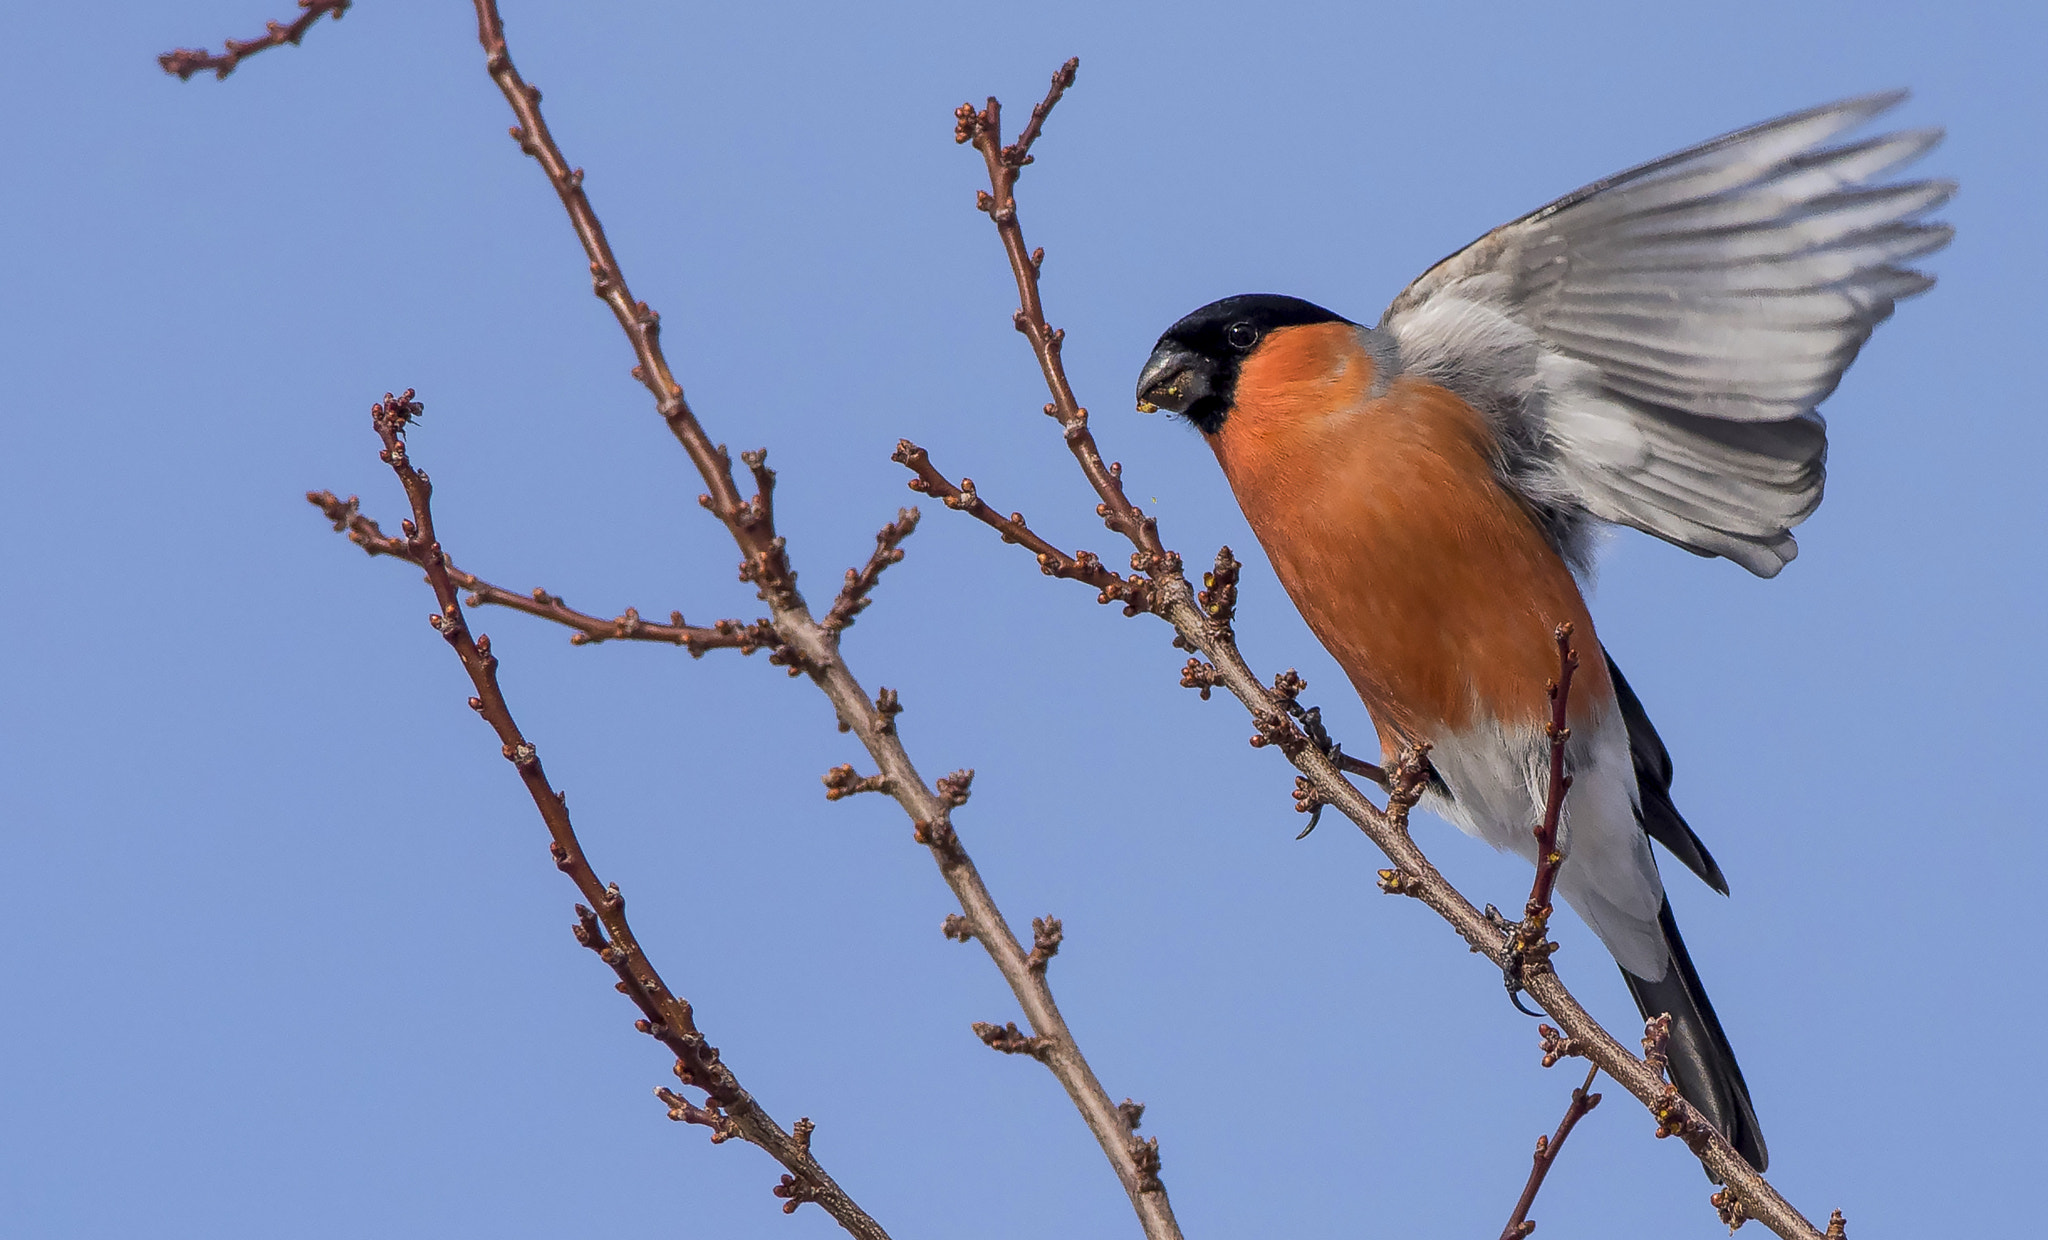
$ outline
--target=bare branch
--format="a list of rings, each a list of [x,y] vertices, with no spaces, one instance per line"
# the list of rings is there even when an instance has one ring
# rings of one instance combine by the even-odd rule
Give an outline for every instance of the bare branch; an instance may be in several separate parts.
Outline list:
[[[1589,1068],[1584,1084],[1572,1091],[1570,1103],[1554,1134],[1537,1138],[1532,1169],[1519,1199],[1501,1236],[1501,1240],[1521,1240],[1535,1230],[1536,1224],[1526,1218],[1537,1195],[1562,1146],[1577,1122],[1600,1102],[1602,1095],[1588,1092],[1598,1072],[1598,1067]]]
[[[743,553],[741,577],[758,585],[764,599],[787,610],[795,600],[794,581],[780,537],[775,534],[770,493],[774,474],[765,467],[765,453],[744,454],[757,488],[754,497],[743,497],[734,479],[730,452],[712,442],[693,413],[659,345],[659,315],[643,302],[634,299],[583,186],[584,171],[571,167],[555,142],[540,109],[540,91],[523,80],[511,60],[495,0],[474,0],[487,69],[519,121],[509,131],[522,150],[541,165],[563,206],[588,257],[593,293],[611,309],[636,357],[632,375],[654,395],[657,410],[710,488],[698,501],[724,524]]]
[[[469,703],[499,735],[504,756],[513,763],[548,829],[556,865],[571,878],[587,903],[577,905],[576,937],[616,972],[619,988],[644,1014],[635,1026],[659,1041],[675,1056],[674,1071],[681,1084],[704,1091],[708,1103],[700,1108],[665,1090],[657,1092],[673,1117],[712,1128],[715,1140],[736,1135],[764,1149],[788,1170],[780,1196],[819,1203],[850,1233],[866,1240],[887,1240],[887,1233],[843,1192],[812,1156],[804,1123],[795,1134],[785,1132],[744,1088],[695,1024],[692,1006],[668,987],[642,949],[626,919],[623,896],[615,884],[602,884],[588,861],[566,808],[566,797],[550,784],[534,746],[520,732],[498,682],[498,662],[487,635],[471,636],[432,520],[430,479],[411,464],[405,434],[421,409],[411,390],[373,406],[373,423],[384,446],[379,456],[390,465],[406,492],[413,515],[403,523],[406,559],[423,567],[439,608],[428,620],[453,648],[476,690]]]
[[[1104,463],[1059,359],[1062,334],[1046,324],[1038,285],[1043,252],[1027,249],[1016,208],[1014,185],[1028,152],[1000,143],[1000,106],[992,98],[983,110],[965,104],[956,110],[956,141],[972,144],[983,157],[991,184],[976,203],[995,223],[1021,297],[1014,323],[1030,342],[1052,399],[1044,410],[1060,422],[1066,443],[1101,501],[1096,514],[1134,546],[1133,569],[1146,575],[1145,607],[1173,625],[1176,647],[1206,657],[1201,688],[1226,688],[1251,712],[1257,730],[1252,743],[1279,747],[1307,782],[1307,796],[1348,816],[1394,864],[1380,875],[1381,890],[1420,899],[1448,922],[1475,951],[1505,970],[1510,960],[1510,935],[1448,883],[1408,835],[1405,816],[1427,780],[1426,758],[1418,751],[1403,755],[1402,770],[1386,774],[1394,790],[1385,811],[1373,805],[1344,775],[1343,767],[1288,720],[1293,700],[1260,682],[1239,651],[1229,626],[1230,600],[1212,573],[1201,599],[1185,577],[1179,556],[1162,546],[1155,521],[1131,504],[1122,487],[1120,467]],[[1780,1195],[1651,1066],[1628,1051],[1578,1003],[1552,969],[1527,970],[1526,989],[1564,1029],[1575,1049],[1641,1101],[1674,1134],[1682,1134],[1711,1175],[1739,1199],[1745,1211],[1788,1240],[1826,1240],[1819,1231]],[[1071,82],[1071,63],[1058,74],[1044,106],[1049,109]],[[913,488],[930,481],[921,469]]]
[[[849,627],[857,616],[870,605],[872,592],[883,569],[900,561],[905,556],[899,545],[915,530],[920,517],[919,510],[913,507],[901,509],[896,520],[883,527],[876,535],[876,550],[862,569],[847,569],[844,583],[831,607],[819,623],[825,630],[836,631]]]
[[[1154,520],[1127,498],[1120,481],[1121,466],[1104,461],[1088,428],[1088,414],[1075,397],[1065,374],[1061,352],[1064,333],[1046,323],[1038,285],[1043,252],[1028,251],[1016,217],[1014,189],[1020,170],[1032,161],[1030,150],[1048,113],[1074,81],[1079,62],[1075,57],[1054,74],[1049,89],[1017,143],[1004,148],[1000,139],[1000,103],[992,97],[979,112],[966,103],[955,110],[955,142],[972,144],[984,157],[992,190],[978,195],[977,204],[994,222],[1011,263],[1022,303],[1012,320],[1029,341],[1053,399],[1044,411],[1059,422],[1070,450],[1102,501],[1096,511],[1108,528],[1128,538],[1137,549],[1131,564],[1137,572],[1179,575],[1179,558],[1161,545]],[[1153,610],[1150,598],[1140,610]]]
[[[762,648],[777,650],[781,644],[771,621],[764,619],[746,622],[724,618],[707,627],[688,625],[680,612],[671,612],[668,624],[644,621],[637,609],[629,608],[617,618],[604,618],[570,609],[561,597],[538,587],[525,594],[497,586],[447,563],[445,567],[458,588],[468,593],[464,601],[470,607],[495,604],[557,623],[571,629],[571,643],[580,645],[615,640],[645,641],[686,647],[697,658],[712,649],[732,648],[749,655]],[[341,499],[330,491],[307,492],[307,501],[322,511],[338,531],[373,557],[383,555],[418,563],[407,540],[385,535],[376,521],[360,513],[357,496]]]
[[[1045,978],[1006,921],[959,839],[950,814],[966,796],[965,780],[935,788],[924,781],[901,742],[894,722],[901,707],[892,692],[871,698],[840,656],[838,631],[813,618],[796,584],[782,537],[776,532],[771,497],[773,475],[758,452],[742,455],[754,479],[755,495],[743,499],[734,480],[730,453],[712,443],[686,400],[659,343],[659,315],[633,297],[586,193],[581,170],[570,167],[540,112],[540,93],[521,78],[510,57],[496,0],[473,0],[488,71],[518,118],[511,135],[546,172],[586,253],[596,294],[610,308],[635,353],[634,377],[648,388],[665,423],[695,464],[708,490],[699,501],[722,522],[742,553],[741,577],[757,586],[781,643],[776,656],[810,677],[834,704],[841,727],[860,741],[913,826],[913,839],[927,848],[961,906],[960,932],[981,944],[1005,979],[1044,1051],[1039,1056],[1063,1086],[1109,1159],[1150,1240],[1179,1240],[1180,1233],[1157,1173],[1156,1150],[1148,1160],[1134,1151],[1127,1126],[1079,1049]],[[1122,524],[1143,528],[1132,506]]]
[[[1031,529],[1020,512],[1005,518],[981,500],[970,477],[955,485],[930,462],[927,451],[908,440],[901,440],[891,458],[911,469],[918,476],[910,483],[911,489],[941,499],[947,507],[966,512],[999,532],[1006,542],[1021,544],[1034,553],[1045,575],[1085,582],[1099,589],[1098,603],[1123,602],[1128,616],[1150,608],[1151,592],[1147,583],[1138,578],[1125,578],[1103,565],[1098,557],[1087,550],[1069,554],[1057,548]]]
[[[274,21],[266,22],[266,34],[247,41],[227,39],[224,53],[215,53],[202,49],[176,49],[158,56],[159,64],[166,72],[187,80],[199,72],[213,71],[217,79],[226,79],[245,57],[269,48],[286,44],[297,45],[307,31],[321,16],[330,14],[337,21],[352,4],[352,0],[297,0],[302,15],[287,25]]]
[[[1571,643],[1573,624],[1566,622],[1557,625],[1554,635],[1559,655],[1559,676],[1546,687],[1551,705],[1551,717],[1545,726],[1550,748],[1545,813],[1535,832],[1538,843],[1538,865],[1527,907],[1527,917],[1547,920],[1551,912],[1553,888],[1565,855],[1558,849],[1558,833],[1564,801],[1574,779],[1565,769],[1566,748],[1571,734],[1567,723],[1571,684],[1580,660]]]

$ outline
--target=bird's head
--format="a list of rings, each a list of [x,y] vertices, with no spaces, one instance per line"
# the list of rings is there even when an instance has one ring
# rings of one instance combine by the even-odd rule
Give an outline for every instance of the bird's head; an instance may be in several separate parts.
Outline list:
[[[1357,326],[1333,312],[1301,299],[1276,294],[1249,294],[1214,301],[1179,320],[1160,337],[1136,384],[1138,408],[1145,412],[1164,410],[1182,415],[1207,435],[1215,435],[1236,407],[1239,380],[1246,362],[1283,344],[1291,333],[1320,324],[1338,325],[1356,330]]]

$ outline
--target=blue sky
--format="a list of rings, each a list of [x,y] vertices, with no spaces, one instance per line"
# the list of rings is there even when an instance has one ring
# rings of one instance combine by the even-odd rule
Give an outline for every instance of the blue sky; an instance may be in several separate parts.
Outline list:
[[[1049,424],[993,231],[971,207],[981,167],[950,141],[952,107],[997,92],[1019,117],[1066,55],[1083,62],[1020,193],[1075,382],[1108,452],[1191,559],[1228,541],[1249,564],[1239,631],[1257,666],[1300,668],[1336,733],[1364,749],[1369,724],[1274,583],[1197,436],[1127,412],[1133,375],[1162,327],[1217,295],[1281,290],[1369,319],[1415,273],[1485,229],[1598,176],[1740,125],[1852,92],[1912,86],[1897,123],[1951,127],[1925,171],[1961,180],[1937,288],[1883,327],[1831,401],[1830,493],[1777,581],[1622,534],[1605,555],[1594,614],[1677,757],[1677,799],[1731,878],[1726,901],[1665,867],[1695,957],[1740,1053],[1786,1195],[1815,1218],[1842,1207],[1857,1238],[1986,1232],[2034,1209],[2043,1085],[2027,1050],[2047,1010],[2036,975],[2044,450],[2039,379],[2046,18],[2037,6],[1775,5],[549,6],[512,2],[512,43],[714,437],[770,450],[796,565],[819,597],[908,495],[888,452],[906,434],[1065,544],[1112,550]],[[595,1224],[741,1235],[836,1235],[820,1212],[777,1215],[766,1156],[669,1124],[649,1094],[668,1066],[569,930],[571,894],[438,637],[416,574],[344,545],[299,498],[332,487],[393,524],[400,509],[365,416],[384,390],[415,386],[430,411],[413,450],[438,483],[442,536],[465,567],[602,612],[756,615],[684,459],[657,423],[551,193],[511,142],[464,4],[361,4],[222,82],[165,79],[152,57],[288,15],[246,0],[8,11],[11,193],[3,198],[5,659],[0,661],[0,899],[10,914],[0,962],[0,1215],[15,1236],[554,1236]],[[1164,626],[1126,619],[929,503],[925,523],[846,643],[861,676],[902,691],[904,735],[926,772],[980,771],[959,828],[1011,919],[1064,918],[1056,991],[1107,1089],[1142,1100],[1188,1235],[1494,1234],[1576,1077],[1538,1068],[1535,1028],[1426,910],[1372,890],[1377,854],[1340,822],[1297,844],[1285,763],[1246,746],[1243,712],[1181,690]],[[570,797],[599,870],[626,887],[643,941],[751,1089],[785,1122],[812,1115],[826,1165],[895,1235],[1128,1236],[1136,1229],[1099,1152],[1045,1072],[981,1048],[967,1025],[1017,1014],[985,958],[938,935],[954,904],[892,804],[824,802],[818,776],[857,755],[816,692],[758,660],[568,642],[541,623],[486,612],[516,711]],[[1544,1234],[1718,1236],[1697,1166],[1618,1094],[1581,1125],[1535,1213]],[[1430,820],[1420,840],[1476,901],[1518,901],[1520,869]],[[1634,1016],[1598,945],[1568,922],[1558,967],[1617,1032]]]

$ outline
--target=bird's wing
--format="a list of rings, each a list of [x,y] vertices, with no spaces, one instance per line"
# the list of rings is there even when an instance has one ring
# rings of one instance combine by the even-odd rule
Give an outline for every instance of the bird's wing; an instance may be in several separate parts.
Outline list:
[[[1536,506],[1567,555],[1583,563],[1585,517],[1630,525],[1703,555],[1723,555],[1766,577],[1797,554],[1790,531],[1820,503],[1827,440],[1817,407],[1897,300],[1926,290],[1934,279],[1906,265],[1946,244],[1954,230],[1922,219],[1955,192],[1949,181],[1872,182],[1929,151],[1942,137],[1940,129],[1898,132],[1844,145],[1826,144],[1902,100],[1898,91],[1846,100],[1739,131],[1590,185],[1492,232],[1429,270],[1396,298],[1379,324],[1398,342],[1402,368],[1444,384],[1493,418],[1504,447],[1506,478]]]

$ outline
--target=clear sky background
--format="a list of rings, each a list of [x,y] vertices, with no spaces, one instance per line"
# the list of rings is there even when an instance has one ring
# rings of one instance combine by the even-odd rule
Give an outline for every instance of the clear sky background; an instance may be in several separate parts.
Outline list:
[[[1133,375],[1162,327],[1215,296],[1284,290],[1369,320],[1412,275],[1484,230],[1593,178],[1735,127],[1857,91],[1912,86],[1897,124],[1951,127],[1925,171],[1962,181],[1937,288],[1883,327],[1833,399],[1830,494],[1775,582],[1626,533],[1607,552],[1594,613],[1678,760],[1677,799],[1730,875],[1726,901],[1666,865],[1679,918],[1748,1073],[1784,1193],[1817,1220],[1842,1207],[1858,1240],[1999,1231],[2039,1212],[2041,973],[2042,294],[2048,15],[2039,5],[547,5],[507,0],[510,37],[714,437],[772,449],[783,528],[816,600],[910,494],[887,454],[903,434],[1068,545],[1115,550],[1048,422],[995,235],[972,205],[981,165],[951,142],[952,107],[997,92],[1019,120],[1066,55],[1083,62],[1021,191],[1078,391],[1171,543],[1199,562],[1226,541],[1249,563],[1240,632],[1259,668],[1300,667],[1338,735],[1369,751],[1367,720],[1274,583],[1197,435],[1129,412]],[[418,573],[349,548],[300,498],[331,486],[394,526],[401,503],[365,415],[384,390],[416,386],[429,411],[414,439],[457,561],[517,589],[543,584],[592,611],[758,615],[683,456],[660,427],[551,192],[512,143],[465,4],[370,1],[219,82],[162,76],[156,52],[256,33],[284,0],[8,6],[0,357],[6,417],[0,743],[0,1231],[20,1237],[551,1237],[590,1231],[827,1237],[823,1213],[777,1214],[766,1156],[669,1123],[650,1095],[669,1065],[569,931],[572,893],[427,613]],[[1284,761],[1248,747],[1242,710],[1180,690],[1166,628],[1098,606],[961,516],[933,504],[846,647],[860,676],[902,691],[904,736],[926,773],[979,769],[959,827],[1011,920],[1065,918],[1056,992],[1109,1091],[1141,1099],[1189,1236],[1494,1235],[1578,1074],[1539,1068],[1535,1027],[1432,914],[1373,890],[1377,853],[1340,819],[1298,844]],[[983,1049],[967,1025],[1018,1013],[982,952],[940,938],[951,898],[891,802],[825,803],[818,776],[860,755],[814,689],[755,658],[569,643],[543,623],[484,612],[516,711],[570,797],[598,870],[625,886],[642,939],[749,1087],[785,1122],[812,1115],[825,1164],[896,1236],[1122,1237],[1137,1231],[1104,1160],[1048,1073]],[[1697,1164],[1612,1088],[1538,1203],[1541,1236],[1718,1236]],[[1524,872],[1430,819],[1419,838],[1475,900],[1515,905]],[[1622,1037],[1635,1016],[1604,953],[1569,921],[1559,968]]]

